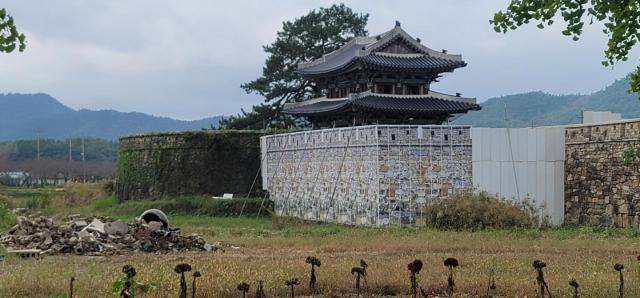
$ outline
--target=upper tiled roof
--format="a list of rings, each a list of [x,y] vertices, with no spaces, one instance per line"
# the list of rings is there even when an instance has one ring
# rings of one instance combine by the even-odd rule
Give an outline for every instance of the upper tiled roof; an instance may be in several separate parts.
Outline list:
[[[395,55],[383,53],[373,53],[373,54],[360,58],[360,59],[368,64],[382,68],[392,70],[424,70],[428,69],[436,71],[448,71],[456,68],[466,66],[465,62],[458,60],[451,60],[434,57],[426,55]]]
[[[433,50],[423,45],[419,41],[408,34],[397,24],[395,28],[377,36],[361,37],[356,37],[342,47],[313,61],[299,64],[297,72],[304,76],[314,76],[333,73],[342,71],[357,63],[361,63],[366,67],[390,68],[400,70],[412,70],[430,72],[440,72],[451,71],[456,68],[466,66],[461,56]],[[416,53],[404,54],[391,54],[380,51],[397,40],[401,40],[410,47]]]

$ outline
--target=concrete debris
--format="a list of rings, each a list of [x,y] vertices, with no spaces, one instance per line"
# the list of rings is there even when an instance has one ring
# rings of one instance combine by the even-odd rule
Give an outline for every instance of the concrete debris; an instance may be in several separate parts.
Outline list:
[[[23,250],[8,250],[7,253],[9,254],[13,254],[19,256],[23,258],[39,258],[42,253],[42,251],[38,249],[25,249]]]
[[[29,209],[27,208],[14,208],[13,210],[12,208],[12,213],[18,215],[25,214],[27,213]]]
[[[113,221],[115,222],[111,222],[104,225],[104,230],[107,234],[112,235],[124,235],[128,233],[128,225],[125,223],[121,221]]]
[[[162,229],[163,228],[163,224],[160,222],[156,221],[152,221],[148,223],[148,229],[152,232],[154,232]]]
[[[51,218],[40,216],[28,217],[18,216],[16,225],[5,233],[0,235],[0,245],[9,250],[39,250],[40,254],[47,255],[71,254],[92,256],[119,255],[132,252],[147,252],[162,253],[188,251],[224,251],[220,244],[208,244],[198,235],[183,236],[178,229],[169,229],[166,217],[159,221],[149,221],[139,220],[132,224],[104,217],[93,217],[83,218],[79,216],[69,217],[69,221],[61,225],[56,225]]]
[[[79,228],[83,228],[87,226],[88,225],[86,221],[82,220],[78,220],[73,222],[74,225]]]
[[[96,218],[94,218],[91,222],[90,224],[83,228],[83,230],[87,230],[91,232],[98,232],[104,234],[105,232],[105,224],[100,220]]]

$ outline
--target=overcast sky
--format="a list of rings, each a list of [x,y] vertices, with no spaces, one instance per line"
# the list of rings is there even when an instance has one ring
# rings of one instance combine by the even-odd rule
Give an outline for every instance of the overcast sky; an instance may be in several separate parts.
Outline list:
[[[292,20],[317,7],[332,5],[333,1],[124,1],[44,1],[6,0],[1,3],[14,17],[19,29],[27,36],[28,44],[25,52],[0,55],[0,93],[48,93],[73,108],[112,109],[123,111],[136,111],[182,119],[194,119],[217,115],[234,114],[262,101],[259,96],[246,94],[239,85],[260,76],[265,57],[261,46],[273,41],[284,20]],[[508,0],[453,0],[379,1],[364,0],[343,2],[356,11],[370,13],[368,29],[371,35],[390,30],[398,19],[408,33],[420,38],[427,47],[462,54],[468,66],[446,75],[440,82],[432,86],[433,90],[477,97],[480,102],[495,96],[539,90],[556,94],[587,93],[599,90],[633,70],[638,62],[638,50],[634,51],[629,62],[606,68],[601,65],[606,38],[598,25],[587,26],[582,38],[578,43],[560,34],[562,22],[558,20],[550,30],[539,30],[533,25],[505,34],[496,33],[488,22],[493,13],[507,6]]]

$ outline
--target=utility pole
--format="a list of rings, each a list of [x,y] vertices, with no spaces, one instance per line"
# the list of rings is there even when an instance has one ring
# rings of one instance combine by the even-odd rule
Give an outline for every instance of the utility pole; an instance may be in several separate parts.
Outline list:
[[[82,163],[83,179],[83,183],[86,183],[86,175],[85,158],[85,147],[84,136],[81,140],[81,150]]]
[[[69,157],[68,166],[68,170],[67,179],[65,179],[65,183],[67,183],[71,178],[71,180],[73,179],[72,176],[72,140],[73,139],[69,138],[69,153],[68,159]]]
[[[37,158],[36,158],[39,162],[40,158],[40,136],[38,132],[36,139],[37,147]]]

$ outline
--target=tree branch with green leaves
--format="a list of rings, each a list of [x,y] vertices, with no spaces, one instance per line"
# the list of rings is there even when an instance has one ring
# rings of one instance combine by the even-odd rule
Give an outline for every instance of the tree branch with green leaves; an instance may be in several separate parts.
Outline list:
[[[278,32],[276,40],[272,43],[263,47],[268,56],[262,71],[262,76],[254,80],[241,85],[246,92],[258,94],[264,97],[266,103],[254,107],[252,112],[243,111],[241,115],[231,117],[221,122],[222,127],[238,129],[253,127],[262,127],[263,122],[272,124],[276,128],[295,123],[291,117],[283,116],[281,112],[285,102],[298,102],[322,96],[322,90],[313,82],[305,79],[296,74],[298,63],[310,61],[337,49],[354,37],[367,35],[366,27],[369,15],[355,12],[343,4],[335,4],[330,7],[313,10],[306,15],[291,21],[283,22],[282,30]]]
[[[603,33],[609,38],[602,63],[605,67],[611,66],[620,61],[627,61],[630,52],[640,39],[640,1],[636,0],[512,0],[506,10],[495,13],[493,19],[489,21],[494,27],[495,31],[505,33],[532,22],[537,23],[537,27],[541,29],[552,25],[557,15],[561,16],[567,25],[561,34],[572,37],[574,41],[578,41],[583,32],[584,26],[587,21],[591,24],[598,21],[604,25]],[[630,87],[630,92],[640,93],[640,66],[635,71],[629,75]]]
[[[0,10],[0,52],[9,53],[13,52],[16,49],[21,52],[26,48],[26,38],[24,34],[19,33],[15,25],[14,18],[7,13],[6,9],[2,8]]]

